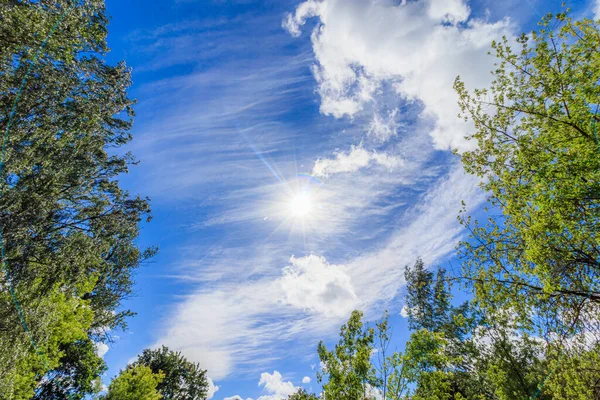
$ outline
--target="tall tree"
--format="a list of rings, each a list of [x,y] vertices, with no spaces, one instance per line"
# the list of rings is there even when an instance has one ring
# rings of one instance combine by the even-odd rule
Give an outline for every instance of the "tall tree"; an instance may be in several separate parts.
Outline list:
[[[495,79],[490,89],[477,89],[471,95],[459,79],[456,84],[464,117],[473,121],[476,130],[469,138],[477,143],[477,149],[463,153],[462,159],[465,170],[482,178],[482,188],[490,194],[489,202],[502,215],[491,214],[487,224],[481,225],[466,216],[461,220],[471,229],[472,239],[461,244],[460,249],[467,276],[473,283],[479,301],[484,305],[510,307],[524,317],[533,309],[546,314],[559,311],[565,318],[553,319],[554,329],[575,329],[583,319],[570,311],[579,309],[590,318],[597,319],[600,308],[585,305],[600,303],[600,242],[597,233],[600,229],[600,150],[596,125],[600,118],[597,113],[600,106],[600,55],[597,50],[600,43],[600,32],[596,22],[589,20],[574,22],[565,14],[545,17],[539,30],[518,38],[519,52],[512,51],[507,40],[493,44],[498,62],[494,75]]]
[[[474,122],[475,132],[468,137],[477,144],[477,149],[461,154],[465,170],[481,178],[481,186],[489,195],[489,219],[482,224],[463,213],[461,220],[471,231],[470,239],[461,243],[459,249],[463,264],[463,276],[474,291],[478,303],[492,316],[497,309],[511,314],[521,331],[533,333],[545,342],[548,370],[539,378],[538,391],[563,399],[582,389],[584,398],[600,397],[599,373],[590,363],[597,358],[600,311],[600,237],[600,143],[598,136],[600,117],[600,29],[597,21],[586,19],[574,22],[566,12],[543,18],[538,30],[517,39],[515,51],[507,39],[492,45],[498,62],[490,89],[476,89],[470,94],[459,78],[455,83],[464,117]],[[577,380],[572,368],[579,364],[580,368]]]
[[[322,341],[318,346],[318,352],[323,368],[317,375],[318,381],[323,383],[323,394],[326,399],[353,400],[372,399],[371,389],[379,386],[375,369],[371,363],[374,339],[374,329],[363,327],[362,313],[358,311],[353,311],[347,323],[340,328],[340,340],[330,352]]]
[[[63,352],[74,342],[109,340],[103,333],[123,326],[130,311],[119,308],[122,299],[131,292],[132,273],[154,250],[140,250],[135,243],[141,221],[150,217],[148,200],[130,194],[119,186],[118,175],[126,172],[134,160],[132,156],[113,151],[130,140],[134,101],[126,94],[131,82],[129,69],[122,62],[112,67],[102,59],[106,53],[107,20],[103,0],[9,1],[0,2],[0,132],[9,132],[0,182],[0,215],[5,253],[3,262],[7,270],[0,273],[0,286],[14,288],[14,297],[4,290],[0,296],[0,343],[5,351],[0,356],[0,398],[30,398],[37,383],[57,374],[63,377],[71,371],[60,367]],[[67,320],[72,321],[64,332],[59,330]],[[77,312],[66,313],[66,306]]]

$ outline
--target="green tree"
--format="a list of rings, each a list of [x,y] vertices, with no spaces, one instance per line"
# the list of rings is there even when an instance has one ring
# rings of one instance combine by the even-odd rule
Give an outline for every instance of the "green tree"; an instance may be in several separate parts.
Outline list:
[[[476,130],[469,138],[477,143],[477,149],[463,153],[462,161],[466,170],[482,179],[482,188],[490,194],[489,201],[494,210],[501,210],[501,215],[490,214],[488,222],[482,226],[464,214],[461,220],[472,232],[472,239],[461,243],[460,249],[466,276],[473,284],[477,298],[484,306],[510,308],[527,322],[531,311],[548,315],[559,312],[566,318],[553,318],[548,321],[555,325],[546,327],[555,331],[562,329],[575,330],[588,318],[597,319],[599,307],[583,307],[586,318],[575,317],[570,311],[587,303],[600,304],[600,242],[597,233],[600,229],[600,150],[596,132],[597,112],[600,105],[600,55],[597,50],[600,43],[600,33],[596,22],[589,20],[574,22],[564,13],[544,18],[540,30],[518,38],[519,52],[512,51],[507,40],[493,44],[498,60],[491,89],[476,89],[471,95],[459,79],[455,83],[464,117],[473,121]]]
[[[375,369],[371,363],[371,356],[373,351],[374,335],[374,329],[363,327],[362,313],[358,311],[353,311],[348,322],[340,328],[340,340],[330,352],[322,341],[318,344],[319,357],[323,367],[317,374],[318,381],[323,384],[323,394],[325,399],[353,400],[362,399],[371,399],[370,390],[379,386]]]
[[[107,394],[104,398],[106,400],[159,400],[163,398],[157,390],[157,387],[165,376],[161,373],[153,373],[149,367],[140,365],[130,367],[120,373],[110,384]]]
[[[13,297],[4,289],[0,297],[0,344],[4,350],[0,358],[0,398],[29,398],[35,385],[49,377],[70,375],[60,363],[78,363],[65,357],[73,342],[109,340],[104,332],[123,327],[131,311],[119,307],[122,299],[131,293],[133,270],[154,253],[154,249],[140,250],[135,243],[141,221],[150,217],[148,200],[130,194],[119,186],[118,176],[126,172],[135,159],[114,150],[130,140],[134,101],[126,95],[131,82],[129,69],[122,62],[112,67],[103,60],[106,51],[107,18],[102,0],[10,1],[0,3],[0,132],[4,133],[11,120],[0,184],[0,215],[8,274],[0,273],[0,288],[12,286],[24,320],[29,326],[26,332],[16,310]],[[55,25],[56,29],[35,61],[34,57]],[[13,116],[10,118],[19,88],[27,77]],[[37,350],[32,346],[28,334],[38,346]]]
[[[465,282],[473,289],[477,303],[491,316],[499,310],[512,315],[520,332],[530,333],[545,342],[546,370],[536,376],[538,397],[544,394],[557,399],[571,398],[578,391],[588,398],[600,397],[597,381],[600,375],[591,363],[597,358],[600,311],[600,237],[600,144],[598,140],[600,97],[600,31],[598,22],[586,19],[574,21],[565,13],[545,16],[538,30],[517,39],[515,52],[507,39],[492,45],[498,60],[490,89],[476,89],[470,94],[459,78],[455,83],[464,117],[474,122],[475,132],[468,137],[477,144],[477,149],[462,153],[462,161],[466,171],[481,178],[481,186],[490,195],[487,221],[483,224],[463,213],[459,219],[471,232],[470,239],[461,243],[459,249]],[[503,366],[498,366],[498,373],[505,373]],[[574,369],[577,364],[581,367],[577,374]]]
[[[164,375],[164,379],[158,384],[157,389],[164,399],[171,400],[199,400],[206,399],[208,391],[208,383],[206,375],[206,370],[201,369],[199,364],[188,361],[180,352],[171,351],[167,347],[163,346],[159,349],[153,350],[149,349],[145,349],[134,364],[149,367],[154,374],[161,373]]]
[[[309,393],[304,389],[300,389],[295,393],[293,394],[288,397],[288,400],[318,400],[319,398],[314,394]]]
[[[88,338],[82,340],[69,342],[59,347],[62,355],[59,360],[59,366],[46,376],[36,391],[35,399],[49,399],[64,400],[67,394],[71,400],[82,399],[88,394],[96,394],[99,390],[99,376],[107,369],[104,360],[97,355],[95,344]]]
[[[12,335],[0,334],[0,347],[5,350],[0,353],[0,364],[3,369],[0,378],[0,398],[29,399],[34,395],[34,389],[37,383],[48,371],[59,367],[64,355],[64,346],[87,339],[87,332],[93,320],[93,313],[89,305],[89,300],[82,300],[81,293],[88,292],[95,282],[90,282],[85,285],[78,285],[77,290],[73,293],[66,292],[57,286],[42,297],[35,297],[37,290],[36,285],[42,285],[39,279],[27,285],[17,286],[23,302],[27,305],[28,329],[31,334],[36,337],[44,335],[45,340],[37,342],[37,352],[33,351],[29,339],[22,333]],[[2,315],[2,324],[6,326],[16,325],[21,328],[18,315],[14,311]],[[6,291],[1,291],[0,298],[10,305],[10,294]]]

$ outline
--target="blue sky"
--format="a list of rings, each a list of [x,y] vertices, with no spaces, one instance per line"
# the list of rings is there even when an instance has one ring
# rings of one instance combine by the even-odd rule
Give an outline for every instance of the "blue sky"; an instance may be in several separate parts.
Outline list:
[[[278,400],[299,386],[318,392],[313,366],[317,365],[316,344],[321,339],[333,342],[340,326],[355,307],[364,311],[368,320],[376,320],[386,309],[390,311],[395,340],[400,348],[408,335],[401,315],[404,267],[420,256],[429,264],[449,265],[456,242],[464,234],[455,219],[462,199],[474,211],[485,201],[473,178],[464,175],[451,149],[465,150],[473,146],[462,138],[472,128],[455,117],[458,111],[452,82],[459,73],[470,88],[488,86],[493,59],[486,55],[491,41],[505,35],[511,40],[519,32],[532,29],[542,13],[560,10],[560,0],[489,1],[485,0],[325,0],[321,1],[185,0],[108,0],[110,61],[126,60],[133,70],[132,96],[138,99],[134,141],[126,147],[142,162],[121,180],[130,191],[151,197],[154,219],[142,227],[140,246],[158,245],[161,253],[138,271],[135,295],[124,304],[138,313],[125,332],[118,332],[105,357],[109,367],[106,383],[144,348],[164,344],[201,363],[214,382],[213,398]],[[591,15],[597,5],[587,2],[570,2],[576,14]]]

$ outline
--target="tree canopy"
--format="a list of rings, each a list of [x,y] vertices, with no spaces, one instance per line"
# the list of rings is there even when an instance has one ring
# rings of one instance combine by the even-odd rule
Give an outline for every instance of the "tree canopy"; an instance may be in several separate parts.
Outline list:
[[[140,250],[135,243],[140,222],[149,218],[149,200],[131,194],[121,188],[118,179],[135,160],[130,154],[123,155],[112,151],[130,141],[134,101],[126,94],[131,83],[130,72],[123,62],[113,65],[105,63],[107,20],[103,1],[26,1],[4,1],[0,6],[0,106],[0,132],[8,132],[1,176],[0,219],[5,250],[0,285],[4,289],[0,295],[0,345],[4,350],[0,356],[0,398],[30,399],[39,383],[44,382],[35,395],[43,397],[62,390],[82,396],[93,390],[92,383],[104,368],[104,363],[91,352],[92,342],[108,341],[107,331],[125,327],[125,318],[133,313],[118,307],[132,289],[132,273],[155,249]]]
[[[153,373],[149,367],[140,365],[131,367],[125,370],[111,382],[104,400],[159,400],[163,398],[157,390],[157,387],[165,376],[161,373]]]
[[[157,391],[162,395],[165,400],[201,400],[206,399],[208,392],[208,382],[206,374],[206,370],[201,369],[199,364],[188,361],[181,353],[170,350],[164,346],[158,349],[145,349],[133,365],[148,366],[154,374],[162,374],[163,378],[157,386]]]

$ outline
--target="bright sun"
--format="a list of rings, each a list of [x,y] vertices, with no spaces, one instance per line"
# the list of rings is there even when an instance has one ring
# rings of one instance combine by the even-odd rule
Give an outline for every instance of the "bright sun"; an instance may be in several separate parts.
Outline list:
[[[310,196],[306,193],[298,193],[292,198],[289,204],[289,209],[291,213],[294,217],[304,217],[308,216],[311,211],[312,207],[312,202]]]

